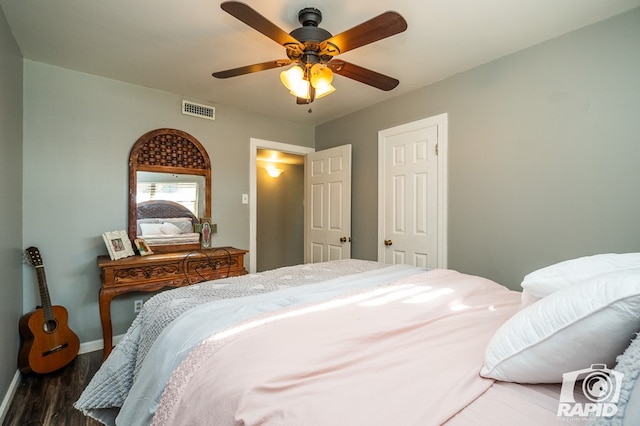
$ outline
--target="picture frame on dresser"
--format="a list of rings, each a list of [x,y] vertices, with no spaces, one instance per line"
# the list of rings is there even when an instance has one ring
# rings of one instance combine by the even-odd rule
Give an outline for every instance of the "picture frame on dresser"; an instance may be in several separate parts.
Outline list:
[[[116,231],[109,231],[102,234],[103,239],[107,248],[111,260],[116,260],[129,257],[135,255],[131,242],[126,231],[124,230],[120,230]]]
[[[145,240],[141,238],[136,238],[134,241],[137,250],[141,257],[142,256],[147,256],[153,254],[154,254]]]

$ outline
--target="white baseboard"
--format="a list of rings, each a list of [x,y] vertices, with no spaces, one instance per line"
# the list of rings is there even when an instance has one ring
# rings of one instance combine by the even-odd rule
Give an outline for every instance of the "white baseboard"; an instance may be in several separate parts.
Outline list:
[[[0,424],[4,424],[5,419],[13,398],[20,384],[20,380],[21,376],[19,370],[16,370],[13,380],[12,380],[8,390],[5,395],[0,406]]]
[[[20,371],[17,369],[13,379],[4,397],[0,406],[0,424],[3,424],[9,408],[20,383],[21,377]],[[102,339],[81,343],[80,345],[79,354],[82,354],[95,351],[102,350],[104,346]],[[118,335],[113,337],[113,345],[117,344],[125,335]]]
[[[104,347],[102,338],[101,339],[85,342],[80,344],[79,354],[82,354],[100,350]],[[113,344],[116,345],[124,336],[124,334],[121,335],[113,336]]]

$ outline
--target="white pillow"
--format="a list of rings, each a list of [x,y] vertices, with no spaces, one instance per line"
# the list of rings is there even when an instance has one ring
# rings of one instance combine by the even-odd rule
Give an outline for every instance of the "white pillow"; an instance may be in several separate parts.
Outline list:
[[[178,233],[194,233],[193,223],[191,218],[167,218],[162,220],[163,223],[169,223],[178,227],[182,231]]]
[[[545,297],[554,292],[582,282],[600,274],[621,270],[640,267],[640,253],[626,253],[622,254],[608,253],[582,257],[561,262],[537,270],[525,276],[521,284],[523,289],[522,300],[525,306]]]
[[[622,353],[632,339],[634,333],[640,331],[640,267],[598,275],[585,281],[580,285],[557,291],[525,309],[518,312],[501,326],[492,338],[485,352],[485,361],[481,371],[482,376],[504,381],[523,383],[561,383],[563,373],[590,367],[593,363],[613,365],[616,356]]]
[[[172,235],[182,234],[181,228],[171,223],[165,222],[160,227],[160,231],[163,233],[161,234]]]
[[[143,236],[160,235],[162,235],[162,231],[161,228],[162,224],[158,223],[140,223],[139,225],[141,229],[142,233]]]

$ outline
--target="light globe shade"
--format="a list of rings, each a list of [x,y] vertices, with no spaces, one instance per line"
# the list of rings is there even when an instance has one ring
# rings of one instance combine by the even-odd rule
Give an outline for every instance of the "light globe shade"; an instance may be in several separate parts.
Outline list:
[[[280,174],[285,170],[278,168],[274,167],[276,166],[270,165],[272,166],[268,166],[265,168],[267,172],[272,178],[276,178],[280,176]]]
[[[326,66],[322,64],[318,63],[312,66],[310,72],[310,81],[312,86],[317,89],[323,89],[330,86],[332,82],[333,78],[333,72]]]
[[[305,80],[299,80],[295,85],[295,86],[290,89],[290,93],[295,96],[300,98],[309,99],[310,95],[309,94],[309,82]]]
[[[303,81],[304,75],[304,71],[299,65],[294,65],[294,66],[280,73],[280,77],[281,81],[285,87],[291,91],[294,91],[297,85],[300,85],[300,82]]]
[[[336,90],[334,86],[330,85],[327,86],[322,88],[320,88],[316,89],[316,94],[315,99],[321,98],[329,94],[334,92]]]

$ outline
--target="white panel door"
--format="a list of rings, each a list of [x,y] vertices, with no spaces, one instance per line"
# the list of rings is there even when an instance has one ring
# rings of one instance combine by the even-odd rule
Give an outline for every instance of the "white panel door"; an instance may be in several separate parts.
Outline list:
[[[309,154],[305,157],[305,251],[304,255],[305,263],[312,263],[350,258],[351,236],[351,145],[341,146]]]
[[[379,141],[380,167],[379,197],[382,204],[379,209],[381,237],[379,255],[379,261],[390,264],[408,264],[420,267],[430,268],[443,267],[439,257],[439,185],[438,160],[439,122],[422,121],[381,132]]]

